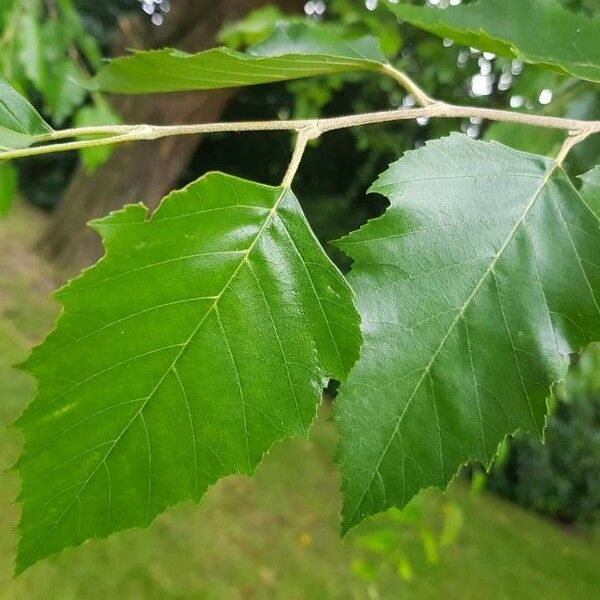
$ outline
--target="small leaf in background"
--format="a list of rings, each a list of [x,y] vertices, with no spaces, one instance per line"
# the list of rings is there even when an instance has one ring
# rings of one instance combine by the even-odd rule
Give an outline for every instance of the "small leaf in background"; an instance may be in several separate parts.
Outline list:
[[[87,94],[87,90],[79,83],[82,78],[81,70],[69,56],[69,50],[73,41],[72,34],[63,22],[57,21],[49,21],[43,24],[42,35],[44,43],[44,58],[47,65],[47,76],[39,89],[44,99],[46,111],[52,116],[52,120],[55,125],[62,125],[73,113],[76,108],[82,104]]]
[[[327,22],[328,27],[337,27],[340,32],[344,31],[347,36],[357,37],[368,35],[373,35],[379,39],[383,53],[391,57],[397,55],[403,45],[402,33],[394,19],[381,16],[380,11],[365,11],[365,5],[355,0],[328,0],[327,9],[336,18]]]
[[[438,543],[432,531],[426,527],[422,527],[420,530],[420,536],[423,549],[425,556],[426,562],[431,565],[435,565],[439,563],[439,552]]]
[[[566,375],[570,355],[600,338],[600,229],[598,221],[559,165],[549,159],[455,134],[408,153],[388,169],[371,188],[391,199],[386,213],[335,244],[355,260],[349,279],[356,294],[364,338],[361,356],[337,396],[335,418],[340,434],[338,458],[342,470],[343,528],[345,532],[366,517],[394,506],[403,507],[422,487],[445,487],[460,466],[471,458],[489,466],[503,437],[520,428],[542,437],[551,385]]]
[[[4,0],[0,5],[0,29],[4,30],[4,29],[12,16],[16,0]]]
[[[317,242],[291,189],[259,184],[214,172],[166,197],[150,218],[142,205],[130,205],[93,224],[103,237],[107,255],[56,294],[64,309],[55,329],[34,351],[23,367],[38,379],[37,396],[18,420],[25,442],[17,467],[22,477],[20,539],[16,568],[19,572],[45,556],[94,537],[137,526],[148,526],[159,513],[178,502],[199,500],[211,484],[232,473],[252,474],[268,449],[280,439],[307,435],[328,377],[343,378],[357,358],[360,345],[359,323],[350,287]]]
[[[392,521],[407,525],[417,525],[423,522],[424,518],[423,504],[422,497],[415,498],[415,499],[402,509],[394,507],[390,508],[386,513],[386,516]]]
[[[441,10],[437,8],[412,6],[405,3],[397,4],[385,3],[399,18],[443,38],[449,38],[459,43],[501,55],[517,57],[525,62],[551,66],[580,78],[600,83],[600,46],[598,42],[599,18],[592,19],[580,14],[571,12],[562,7],[557,0],[480,0],[471,4]]]
[[[568,376],[561,386],[557,387],[556,394],[560,401],[565,403],[580,402],[586,402],[582,399],[586,397],[591,399],[600,397],[600,344],[592,344],[581,356],[579,360],[570,370]],[[594,421],[592,421],[588,424],[592,431],[594,427]],[[584,408],[582,414],[589,409]],[[594,401],[590,400],[590,404]]]
[[[456,542],[459,534],[463,527],[464,523],[464,513],[462,508],[456,502],[447,502],[442,505],[443,517],[443,524],[442,531],[439,538],[439,543],[440,547],[450,546]]]
[[[392,529],[379,529],[359,536],[356,541],[357,546],[376,554],[389,555],[393,553],[396,549],[398,544],[397,533]]]
[[[18,187],[18,174],[16,168],[10,163],[4,161],[0,161],[0,217],[8,214]]]
[[[361,559],[354,559],[351,564],[352,573],[364,582],[371,582],[376,580],[379,575],[379,566],[372,562]]]
[[[599,220],[600,218],[600,164],[581,176],[582,183],[581,194],[587,204]]]
[[[74,119],[74,124],[76,128],[106,125],[117,125],[121,123],[120,117],[115,113],[107,102],[101,98],[93,105],[81,107],[75,114]],[[91,174],[108,159],[114,150],[114,146],[100,146],[80,149],[80,154],[82,162],[87,173]],[[86,139],[84,136],[78,139]]]
[[[0,76],[0,147],[6,149],[25,148],[36,141],[36,137],[51,133],[52,129],[42,118],[32,105],[22,96],[13,87],[7,80]]]
[[[397,572],[400,577],[406,582],[410,582],[414,580],[414,574],[412,566],[410,561],[405,555],[401,555],[398,561],[398,565]]]
[[[376,574],[377,578],[386,571],[391,571],[407,582],[413,581],[422,567],[437,565],[440,561],[441,546],[451,546],[456,540],[462,526],[463,512],[453,503],[442,501],[441,494],[433,494],[422,493],[411,501],[409,505],[403,510],[391,508],[367,525],[361,528],[350,538],[352,546],[364,555],[359,562],[368,565],[374,563],[378,568]],[[418,561],[415,569],[409,557]],[[419,548],[422,554],[415,551]]]
[[[503,122],[494,122],[486,129],[484,138],[488,140],[492,140],[511,147],[515,149],[545,155],[553,155],[559,150],[565,137],[564,131],[554,129],[546,129],[517,123]]]
[[[73,4],[73,0],[57,0],[57,5],[60,12],[60,21],[71,38],[71,43],[76,43],[78,50],[80,49],[91,67],[95,70],[100,68],[102,61],[102,53],[100,49],[99,44],[93,35],[87,31],[81,17]]]
[[[47,110],[52,116],[52,120],[57,126],[62,125],[65,121],[84,100],[88,92],[78,82],[81,78],[78,68],[71,62],[62,62],[53,70],[51,79],[45,84],[43,92]]]
[[[41,7],[38,0],[25,0],[24,9],[20,11],[18,20],[17,53],[26,76],[33,85],[37,88],[42,88],[46,80],[46,65],[44,59],[44,46],[40,24],[40,15]]]
[[[378,45],[376,38],[370,37],[352,40],[336,37],[326,29],[301,23],[287,23],[279,26],[271,37],[243,53],[225,48],[217,48],[194,54],[189,54],[175,50],[140,51],[130,56],[117,58],[101,69],[92,82],[103,91],[127,94],[184,91],[233,87],[288,80],[317,75],[362,70],[378,71],[387,62]]]
[[[49,116],[54,125],[61,126],[83,102],[87,94],[87,89],[79,83],[87,78],[86,70],[89,65],[95,69],[100,68],[101,56],[98,45],[92,36],[86,32],[81,19],[70,0],[57,0],[49,13],[40,0],[19,0],[10,14],[11,26],[16,31],[14,48],[7,44],[0,52],[4,70],[20,89],[33,87],[43,98],[43,112]]]
[[[262,41],[272,34],[275,29],[277,24],[285,16],[280,9],[274,6],[268,5],[249,12],[244,18],[224,26],[221,30],[218,36],[218,41],[233,49],[239,49],[253,45]]]
[[[471,478],[469,488],[470,495],[473,497],[478,497],[485,488],[487,480],[487,475],[485,471],[480,469],[474,469]]]

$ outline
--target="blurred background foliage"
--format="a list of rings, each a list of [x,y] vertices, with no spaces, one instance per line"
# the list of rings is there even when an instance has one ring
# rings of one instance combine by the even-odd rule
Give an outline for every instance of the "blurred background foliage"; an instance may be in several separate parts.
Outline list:
[[[528,435],[518,435],[503,447],[487,479],[487,488],[517,503],[568,524],[596,524],[600,516],[600,347],[594,346],[584,353],[571,370],[566,381],[556,389],[553,399],[553,410],[547,424],[545,446]]]
[[[225,23],[218,36],[219,43],[241,50],[267,37],[282,19],[300,20],[331,28],[345,37],[373,35],[381,40],[382,48],[395,65],[407,72],[431,95],[445,101],[583,119],[600,119],[600,95],[597,86],[551,71],[457,45],[396,22],[381,5],[385,0],[308,0],[300,13],[291,16],[275,5],[262,6],[238,21]],[[168,27],[173,0],[1,0],[0,5],[0,72],[29,97],[55,128],[121,122],[114,99],[85,91],[81,84],[117,46],[123,17],[138,13],[145,28]],[[598,523],[600,512],[600,346],[595,346],[584,353],[552,396],[545,446],[520,433],[503,445],[490,475],[475,467],[469,470],[473,491],[483,487],[525,507],[578,527]],[[365,192],[385,166],[404,152],[457,129],[474,138],[492,139],[522,150],[552,155],[561,144],[563,133],[503,123],[487,124],[476,119],[440,120],[381,124],[333,132],[312,144],[297,175],[295,189],[319,238],[325,243],[356,228],[385,209],[384,199]],[[377,581],[391,576],[408,583],[415,578],[414,554],[418,549],[427,564],[435,565],[460,535],[465,517],[459,501],[432,501],[425,493],[404,511],[392,510],[354,537],[351,570],[377,598]],[[242,89],[228,102],[222,120],[307,118],[415,106],[417,101],[394,82],[373,74],[352,74],[316,78]],[[245,136],[215,135],[205,138],[182,168],[177,183],[182,186],[208,170],[222,170],[264,183],[277,184],[288,162],[292,142],[285,134],[264,132]],[[18,188],[23,201],[52,214],[80,163],[90,175],[111,157],[111,149],[102,148],[81,154],[38,158],[0,167],[0,213],[5,212]],[[593,136],[571,153],[566,168],[573,177],[600,163],[600,136]],[[569,9],[593,14],[598,12],[598,0],[561,0]],[[342,269],[349,269],[348,259],[328,248]],[[427,0],[442,9],[461,0]],[[299,545],[312,543],[309,538],[302,538]],[[160,160],[151,167],[160,169]]]
[[[115,25],[116,10],[132,9],[132,2],[102,3],[104,9],[98,12],[98,3],[92,2],[75,3],[71,0],[59,0],[48,2],[41,0],[3,0],[0,6],[0,72],[38,108],[55,128],[109,124],[118,124],[120,119],[106,99],[98,93],[88,94],[81,83],[100,67],[103,54],[107,52]],[[17,178],[17,168],[21,171],[21,188],[26,198],[37,205],[50,208],[55,205],[74,167],[73,157],[53,157],[41,162],[35,162],[19,166],[7,165],[0,174],[0,184]],[[86,169],[92,171],[109,157],[110,148],[91,148],[81,152],[80,157]],[[8,206],[8,198],[3,205]]]

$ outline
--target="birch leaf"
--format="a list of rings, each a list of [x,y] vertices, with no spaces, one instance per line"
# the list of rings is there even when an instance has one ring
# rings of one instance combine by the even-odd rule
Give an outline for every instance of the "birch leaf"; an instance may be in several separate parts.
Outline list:
[[[528,63],[547,65],[585,80],[600,82],[600,46],[598,42],[599,18],[591,18],[567,10],[556,0],[480,0],[473,3],[444,10],[420,7],[404,4],[386,4],[399,18],[438,36],[452,39],[461,44],[506,56],[516,57]]]
[[[347,40],[336,36],[325,29],[298,23],[281,25],[271,37],[243,53],[222,47],[191,54],[171,49],[137,52],[133,55],[117,58],[101,69],[95,79],[95,84],[104,91],[126,94],[140,94],[158,92],[188,91],[243,86],[289,80],[305,77],[360,70],[379,70],[387,63],[375,37]]]
[[[15,149],[27,147],[36,141],[36,137],[51,133],[52,129],[26,99],[17,92],[7,80],[0,76],[0,149]]]
[[[337,243],[355,262],[349,281],[356,292],[364,339],[361,357],[342,386],[335,417],[340,431],[339,461],[343,476],[343,527],[346,531],[366,517],[393,506],[403,507],[419,490],[431,486],[445,487],[461,465],[472,458],[489,466],[503,437],[521,428],[542,438],[550,387],[565,376],[571,354],[600,338],[600,224],[559,165],[549,159],[454,134],[403,156],[371,188],[391,199],[387,213]]]
[[[53,333],[33,353],[23,367],[38,379],[38,395],[17,422],[26,440],[17,467],[22,477],[20,539],[16,570],[21,571],[43,557],[93,537],[103,537],[126,528],[149,525],[156,515],[175,503],[198,500],[215,480],[234,473],[252,474],[266,451],[279,439],[307,434],[328,377],[343,378],[357,357],[361,337],[350,288],[315,239],[292,192],[288,188],[269,187],[214,172],[166,198],[151,218],[142,205],[131,205],[93,224],[105,241],[106,256],[56,294],[64,309]]]

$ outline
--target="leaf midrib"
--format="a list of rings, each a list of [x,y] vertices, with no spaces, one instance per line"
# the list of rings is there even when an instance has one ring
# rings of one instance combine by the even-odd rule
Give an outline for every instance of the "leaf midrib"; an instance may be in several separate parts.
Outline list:
[[[485,281],[490,275],[506,249],[525,220],[530,211],[547,185],[551,177],[560,166],[555,160],[543,178],[541,183],[526,206],[521,217],[510,232],[505,242],[494,256],[488,267],[461,308],[434,352],[428,364],[423,368],[423,372],[416,383],[412,392],[397,420],[396,424],[385,445],[368,483],[363,491],[349,520],[353,522],[372,483],[391,444],[398,432],[405,416],[424,380],[429,374],[434,363],[454,329],[463,317],[470,304],[477,294]]]
[[[112,452],[129,429],[138,418],[143,415],[144,410],[161,386],[170,372],[174,370],[177,364],[204,323],[209,314],[217,308],[219,301],[249,258],[265,230],[272,221],[280,204],[289,188],[283,187],[272,208],[267,215],[264,222],[236,268],[203,316],[188,338],[183,344],[180,350],[148,396],[114,441],[101,460],[81,486],[79,490],[72,500],[36,547],[36,550],[43,545],[75,503],[100,469],[106,462]]]

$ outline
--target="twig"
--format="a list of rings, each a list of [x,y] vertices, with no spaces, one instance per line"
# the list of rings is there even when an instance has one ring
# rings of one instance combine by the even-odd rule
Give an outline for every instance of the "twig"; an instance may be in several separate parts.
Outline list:
[[[76,128],[57,131],[38,137],[35,141],[43,145],[0,152],[0,161],[26,157],[141,140],[154,140],[172,136],[205,134],[225,132],[282,131],[310,132],[310,139],[330,131],[365,125],[421,118],[476,118],[497,121],[509,122],[568,131],[572,135],[567,140],[563,159],[576,142],[569,142],[581,134],[585,137],[600,132],[600,121],[587,121],[479,107],[453,105],[437,101],[428,96],[409,76],[386,64],[380,70],[397,81],[415,97],[422,107],[373,112],[321,119],[282,120],[268,121],[227,122],[163,126],[143,124]],[[52,143],[62,139],[93,137],[91,139],[62,143]]]

